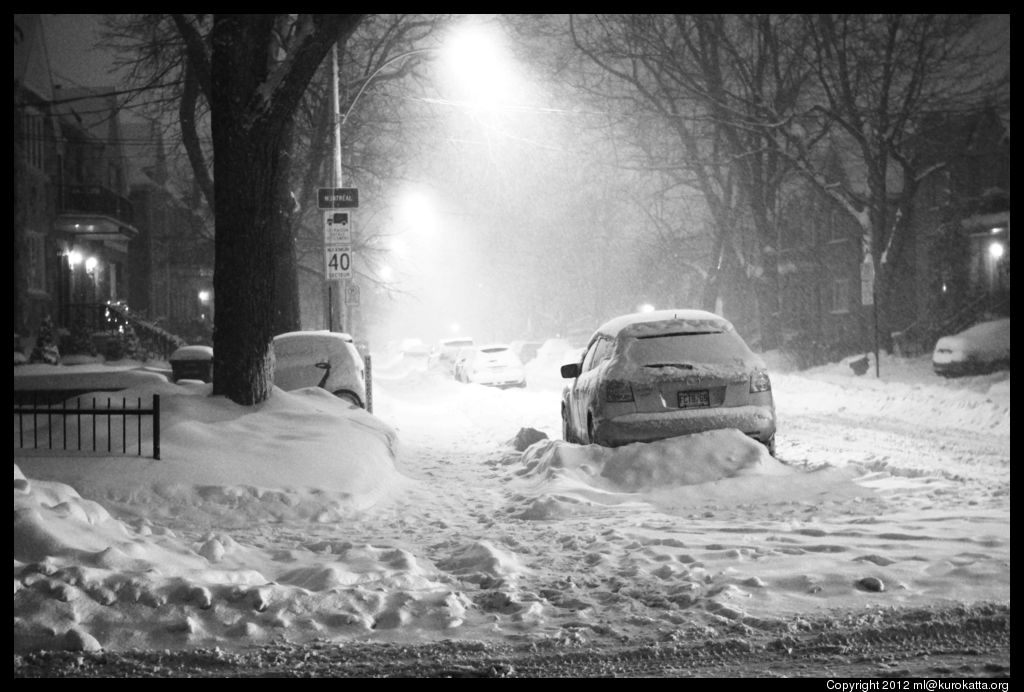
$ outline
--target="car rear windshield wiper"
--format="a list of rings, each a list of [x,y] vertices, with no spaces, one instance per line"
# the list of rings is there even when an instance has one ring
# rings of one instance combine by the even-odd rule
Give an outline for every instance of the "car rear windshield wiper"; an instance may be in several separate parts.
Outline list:
[[[682,336],[707,335],[714,334],[720,334],[724,332],[721,330],[711,330],[707,331],[691,331],[679,332],[663,333],[635,336],[639,340],[651,339]]]
[[[645,364],[644,367],[649,368],[670,368],[668,367],[683,369],[687,369],[691,370],[694,369],[694,366],[690,364],[680,363],[652,363],[650,364]]]

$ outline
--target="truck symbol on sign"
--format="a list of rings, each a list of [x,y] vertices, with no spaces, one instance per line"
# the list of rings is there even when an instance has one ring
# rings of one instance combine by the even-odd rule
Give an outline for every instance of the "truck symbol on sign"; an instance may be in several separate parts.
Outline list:
[[[343,226],[348,225],[349,217],[348,213],[338,212],[333,214],[328,217],[327,222],[328,226],[335,224],[339,224]]]

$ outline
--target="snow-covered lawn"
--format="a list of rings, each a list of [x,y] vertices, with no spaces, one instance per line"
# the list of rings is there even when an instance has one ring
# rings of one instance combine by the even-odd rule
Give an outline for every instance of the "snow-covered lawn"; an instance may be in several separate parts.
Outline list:
[[[97,378],[96,371],[134,379],[120,396],[162,397],[162,458],[15,450],[14,529],[14,650],[242,647],[274,640],[395,641],[514,638],[568,641],[670,637],[682,629],[787,631],[808,617],[944,602],[1010,601],[1010,453],[1009,372],[947,380],[932,373],[930,359],[883,359],[880,378],[855,376],[844,363],[795,374],[777,366],[772,375],[779,420],[778,457],[731,429],[613,450],[561,442],[556,354],[550,371],[534,372],[525,390],[499,390],[464,384],[387,357],[375,358],[373,415],[316,389],[275,393],[257,408],[236,406],[199,383],[172,384],[151,373],[124,376],[125,366],[18,366],[19,376]]]

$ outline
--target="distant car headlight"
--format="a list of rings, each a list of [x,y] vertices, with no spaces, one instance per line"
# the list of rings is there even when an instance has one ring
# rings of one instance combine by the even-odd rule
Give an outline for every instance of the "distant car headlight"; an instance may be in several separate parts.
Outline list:
[[[751,376],[749,393],[756,393],[768,391],[771,391],[771,383],[767,371],[759,371]]]
[[[618,381],[609,381],[605,386],[605,400],[609,402],[621,403],[634,401],[634,397],[632,389],[628,382]]]

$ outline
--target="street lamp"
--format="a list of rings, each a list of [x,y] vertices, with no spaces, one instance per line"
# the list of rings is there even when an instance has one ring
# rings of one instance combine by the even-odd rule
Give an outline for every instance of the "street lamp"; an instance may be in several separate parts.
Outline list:
[[[370,85],[386,68],[413,56],[431,53],[444,53],[450,56],[458,69],[465,77],[465,81],[472,82],[475,88],[482,89],[488,84],[491,90],[486,101],[489,105],[497,100],[493,94],[496,78],[501,71],[494,69],[495,60],[480,48],[490,42],[481,37],[478,30],[459,30],[443,47],[435,46],[409,50],[390,57],[374,69],[364,80],[342,116],[340,111],[338,50],[336,43],[332,48],[332,91],[334,121],[334,177],[335,187],[343,187],[341,140],[341,129]],[[346,300],[343,329],[351,331],[349,305]],[[331,293],[328,285],[328,313],[333,316]],[[344,282],[352,279],[343,279],[341,288],[345,289]],[[481,68],[486,72],[482,75]]]
[[[334,175],[335,187],[343,188],[343,177],[341,147],[341,127],[347,121],[355,106],[372,81],[387,67],[399,61],[415,55],[438,50],[434,48],[415,49],[401,53],[387,60],[377,67],[363,82],[343,116],[340,115],[339,87],[339,70],[337,44],[332,45],[332,87],[333,111],[335,124],[334,131]],[[353,330],[349,323],[351,318],[349,302],[346,298],[344,308],[344,318],[341,329]],[[328,305],[329,319],[333,320],[333,311],[330,286],[328,286]],[[350,294],[344,280],[340,283],[346,297]]]
[[[440,51],[440,48],[426,48],[410,50],[399,54],[387,60],[375,69],[363,82],[343,116],[339,115],[340,109],[338,86],[339,79],[337,45],[332,46],[333,76],[333,92],[335,121],[334,142],[334,153],[335,175],[338,187],[343,187],[343,181],[341,159],[341,128],[347,121],[360,98],[374,79],[378,75],[388,66],[414,55]]]

